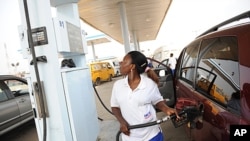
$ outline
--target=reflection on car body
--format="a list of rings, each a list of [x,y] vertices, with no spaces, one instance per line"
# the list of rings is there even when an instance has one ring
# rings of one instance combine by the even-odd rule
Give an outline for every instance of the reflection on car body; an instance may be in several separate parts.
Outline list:
[[[15,76],[9,75],[0,75],[0,135],[1,135],[30,120],[33,119],[33,115],[31,103],[29,94],[28,87],[26,80]]]
[[[230,125],[246,124],[250,125],[250,96],[249,98],[250,93],[249,89],[250,79],[249,75],[250,71],[250,64],[249,60],[250,44],[249,40],[250,34],[250,22],[241,23],[241,24],[214,31],[217,27],[197,38],[185,47],[179,57],[177,64],[175,76],[175,83],[177,99],[182,98],[186,98],[193,101],[203,103],[204,109],[202,124],[203,124],[202,128],[197,129],[197,126],[186,126],[188,133],[193,140],[202,141],[207,141],[216,140],[220,141],[229,140],[230,129]],[[238,16],[236,18],[242,18],[249,17],[250,11]],[[230,22],[237,19],[233,18],[223,23]]]

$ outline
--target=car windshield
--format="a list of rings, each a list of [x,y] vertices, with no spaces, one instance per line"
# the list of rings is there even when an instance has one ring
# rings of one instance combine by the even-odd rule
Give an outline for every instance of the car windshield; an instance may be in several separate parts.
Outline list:
[[[17,80],[8,80],[4,81],[8,86],[13,94],[15,95],[13,96],[20,96],[28,93],[28,85],[25,83],[21,81]]]

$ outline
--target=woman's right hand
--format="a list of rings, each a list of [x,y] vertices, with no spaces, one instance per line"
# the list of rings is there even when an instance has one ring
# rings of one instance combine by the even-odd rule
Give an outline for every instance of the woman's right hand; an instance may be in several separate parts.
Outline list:
[[[119,122],[120,124],[120,131],[126,135],[128,135],[129,137],[130,132],[128,128],[129,124],[127,122],[123,117],[122,115],[119,107],[111,107],[113,113]]]
[[[120,125],[120,131],[126,135],[129,136],[130,132],[128,128],[128,126],[129,126],[127,122],[123,121],[125,122],[121,122]]]

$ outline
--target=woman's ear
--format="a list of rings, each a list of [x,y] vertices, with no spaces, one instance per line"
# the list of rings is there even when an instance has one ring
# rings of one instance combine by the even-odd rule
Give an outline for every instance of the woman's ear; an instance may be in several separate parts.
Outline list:
[[[131,71],[133,69],[135,69],[135,64],[131,64],[131,69],[130,67]]]

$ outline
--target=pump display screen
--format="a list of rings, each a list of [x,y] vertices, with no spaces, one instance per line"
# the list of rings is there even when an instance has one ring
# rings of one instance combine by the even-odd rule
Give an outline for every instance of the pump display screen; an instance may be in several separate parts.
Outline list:
[[[32,30],[32,35],[33,45],[37,46],[40,45],[48,44],[47,34],[46,29],[46,27],[41,27],[33,29]]]

